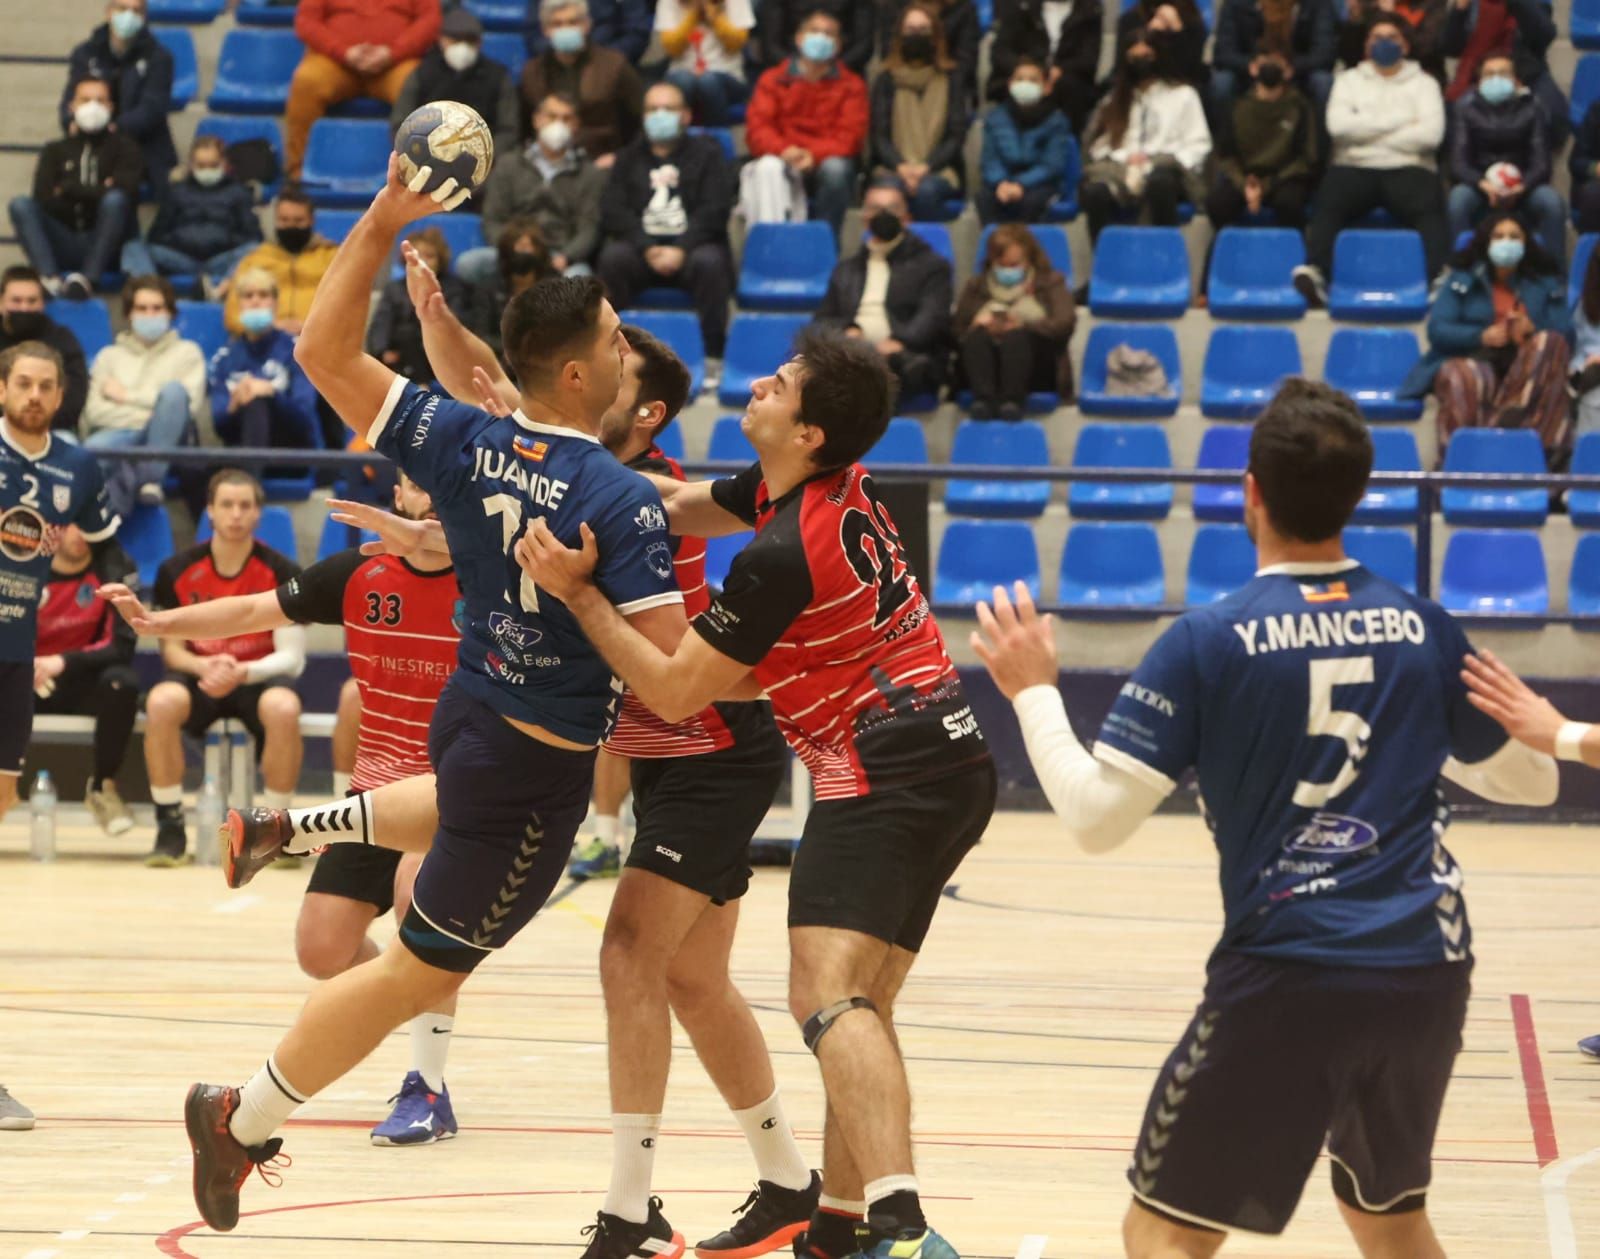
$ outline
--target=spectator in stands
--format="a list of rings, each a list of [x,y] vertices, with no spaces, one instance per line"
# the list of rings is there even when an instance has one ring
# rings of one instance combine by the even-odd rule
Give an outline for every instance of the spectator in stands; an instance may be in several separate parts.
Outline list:
[[[1009,224],[998,226],[989,238],[980,273],[966,280],[956,303],[952,324],[966,380],[974,395],[971,412],[974,418],[1020,421],[1030,391],[1056,391],[1064,405],[1074,400],[1073,374],[1067,349],[1075,321],[1074,302],[1063,275],[1056,271],[1036,237],[1025,225]]]
[[[548,50],[524,64],[520,91],[527,108],[533,109],[555,93],[571,98],[577,104],[576,146],[603,171],[609,169],[617,151],[639,131],[643,84],[636,69],[622,53],[591,41],[591,22],[585,0],[540,0],[540,19],[550,42]]]
[[[404,277],[391,281],[385,286],[373,314],[367,337],[367,351],[399,374],[420,384],[431,385],[436,376],[424,349],[421,326]],[[443,233],[436,226],[410,232],[407,238],[422,260],[436,276],[447,307],[465,321],[468,296],[466,286],[449,268],[451,254]]]
[[[336,252],[336,246],[315,231],[315,208],[309,196],[297,187],[284,188],[274,205],[274,241],[262,243],[242,259],[237,270],[266,269],[274,278],[278,296],[276,326],[292,336],[298,335],[313,296]],[[224,315],[227,329],[236,335],[243,332],[238,298],[229,282]]]
[[[1235,97],[1250,89],[1255,67],[1267,53],[1278,53],[1294,84],[1314,101],[1320,110],[1328,101],[1338,54],[1338,16],[1334,0],[1222,0],[1213,48],[1210,90],[1216,118],[1230,118]]]
[[[1550,8],[1540,0],[1451,0],[1440,43],[1442,53],[1459,59],[1445,96],[1454,103],[1476,88],[1483,59],[1493,52],[1511,53],[1519,81],[1528,87],[1545,111],[1553,151],[1560,151],[1570,132],[1567,99],[1550,73],[1547,61],[1548,51],[1558,35]]]
[[[1212,146],[1203,106],[1195,87],[1167,76],[1154,48],[1142,32],[1124,52],[1110,92],[1098,108],[1088,131],[1088,159],[1078,191],[1093,241],[1106,225],[1121,214],[1145,208],[1153,225],[1177,225],[1181,201],[1197,202],[1204,192],[1201,173]]]
[[[854,191],[869,120],[868,95],[863,79],[839,60],[840,20],[819,7],[803,19],[795,36],[796,56],[765,71],[757,83],[747,111],[746,140],[752,159],[744,169],[739,200],[746,222],[782,220],[795,217],[809,194],[811,214],[828,222],[837,236]]]
[[[109,0],[106,22],[96,27],[87,39],[73,49],[60,109],[63,126],[73,121],[73,89],[83,78],[102,80],[110,86],[117,130],[136,142],[141,152],[144,172],[150,187],[160,193],[178,159],[169,123],[175,67],[172,53],[148,30],[146,0]]]
[[[522,111],[517,89],[507,68],[495,59],[482,57],[483,25],[467,8],[454,8],[443,18],[437,43],[426,51],[398,94],[390,116],[391,131],[395,131],[408,115],[423,104],[447,99],[468,105],[482,116],[492,132],[496,156],[513,152],[520,137]]]
[[[1575,135],[1568,163],[1571,182],[1571,198],[1576,210],[1576,229],[1580,235],[1600,232],[1600,160],[1600,100],[1596,100],[1587,111]]]
[[[620,52],[630,63],[639,64],[649,45],[651,22],[649,0],[589,0],[587,7],[591,24],[589,38],[594,44]],[[528,8],[529,18],[524,28],[524,39],[529,57],[540,57],[550,49],[550,41],[537,4],[530,4]]]
[[[1019,61],[1026,58],[1044,66],[1046,96],[1065,114],[1075,135],[1082,135],[1099,96],[1097,73],[1100,55],[1103,12],[1100,0],[996,0],[990,57],[989,98],[1004,101]]]
[[[95,356],[90,373],[90,388],[83,415],[84,443],[92,449],[123,449],[147,446],[168,448],[195,443],[194,422],[205,399],[205,360],[198,344],[181,337],[174,327],[176,297],[170,281],[154,274],[129,278],[122,294],[122,313],[129,326]],[[136,502],[157,505],[164,501],[163,487],[169,464],[158,459],[135,462],[117,461],[107,467],[106,487],[114,512],[127,520]]]
[[[137,200],[144,159],[136,142],[111,126],[114,115],[111,88],[105,80],[89,78],[76,83],[69,98],[72,114],[65,137],[44,145],[36,163],[32,195],[12,198],[9,208],[15,233],[29,261],[51,294],[78,300],[91,298],[94,285],[114,267]]]
[[[692,297],[708,356],[721,359],[725,340],[727,312],[734,271],[726,230],[732,207],[732,177],[721,144],[712,137],[687,135],[690,112],[681,89],[669,81],[654,85],[645,95],[644,133],[620,152],[602,195],[602,223],[607,239],[596,266],[616,309],[630,308],[641,289],[660,286],[686,290]]]
[[[863,248],[837,263],[813,322],[866,339],[877,348],[899,380],[902,398],[935,394],[943,384],[949,345],[952,281],[951,264],[907,227],[911,221],[906,199],[896,182],[881,181],[868,188],[861,211],[869,234]]]
[[[1455,182],[1446,202],[1451,240],[1470,230],[1487,209],[1519,212],[1536,233],[1544,250],[1560,263],[1565,254],[1566,204],[1550,183],[1552,167],[1548,130],[1543,111],[1530,92],[1518,82],[1511,56],[1494,54],[1484,57],[1477,91],[1456,101],[1450,147],[1450,177]]]
[[[1381,15],[1369,27],[1365,61],[1337,75],[1326,114],[1333,155],[1327,177],[1322,180],[1307,232],[1308,263],[1295,269],[1295,285],[1313,308],[1326,305],[1326,283],[1337,233],[1377,207],[1386,208],[1401,225],[1421,234],[1429,278],[1438,277],[1446,261],[1448,242],[1443,201],[1435,161],[1444,130],[1443,100],[1437,83],[1408,57],[1410,32],[1405,20]]]
[[[983,33],[975,0],[885,0],[878,26],[879,52],[886,59],[891,52],[895,39],[905,34],[903,16],[910,3],[920,3],[931,9],[938,20],[948,57],[954,62],[961,86],[963,103],[969,107],[977,100],[979,48]]]
[[[1279,227],[1303,230],[1317,161],[1319,128],[1314,106],[1289,84],[1291,71],[1283,56],[1271,52],[1253,61],[1251,91],[1232,103],[1231,125],[1224,131],[1217,174],[1207,198],[1206,209],[1215,231],[1270,209]]]
[[[138,636],[109,603],[95,595],[100,586],[120,582],[137,589],[140,579],[135,565],[113,539],[91,546],[77,526],[68,524],[58,538],[38,615],[38,633],[33,664],[36,713],[93,716],[93,766],[83,799],[100,828],[111,837],[131,831],[134,822],[114,783],[132,736],[140,699],[140,680],[132,667]]]
[[[209,725],[225,717],[239,721],[254,736],[266,789],[263,802],[270,808],[288,808],[299,774],[303,748],[299,725],[301,704],[291,684],[305,668],[304,627],[293,627],[202,642],[162,638],[159,646],[168,675],[150,691],[146,705],[145,758],[159,830],[147,865],[168,867],[188,863],[182,789],[184,763],[183,732],[202,739]],[[206,496],[213,536],[165,560],[158,573],[154,603],[162,609],[229,596],[270,592],[300,572],[297,564],[253,538],[265,497],[258,479],[238,469],[224,469],[212,476]]]
[[[601,199],[607,176],[573,143],[579,108],[573,98],[554,93],[543,98],[532,118],[536,138],[528,145],[497,156],[482,202],[483,226],[486,240],[498,241],[513,218],[534,220],[555,273],[576,276],[590,273],[590,262],[600,239]],[[502,258],[495,245],[467,250],[457,261],[457,271],[470,286],[491,281]]]
[[[756,22],[750,0],[657,0],[654,24],[669,62],[664,79],[680,89],[701,126],[728,127],[733,120],[730,109],[747,101],[751,89],[746,80],[744,51]]]
[[[871,0],[761,0],[757,6],[758,62],[763,70],[781,66],[788,61],[804,27],[815,12],[825,12],[835,20],[836,58],[854,74],[864,77],[872,57],[877,23],[876,4]]]
[[[293,29],[307,48],[291,79],[285,116],[286,127],[285,166],[290,179],[299,178],[311,126],[333,106],[354,98],[375,98],[393,105],[422,57],[434,44],[440,29],[440,0],[299,0]]]
[[[211,299],[240,261],[260,243],[262,236],[251,189],[233,178],[226,169],[223,142],[215,136],[197,136],[191,144],[187,172],[161,190],[160,207],[145,240],[133,235],[122,247],[122,269],[129,275],[150,274],[197,277],[202,281],[206,298]]]
[[[244,269],[235,278],[234,287],[243,334],[232,338],[212,359],[207,377],[215,431],[225,444],[249,448],[276,447],[295,449],[317,449],[321,444],[316,392],[294,358],[294,338],[276,326],[277,284],[272,274],[264,269]]]
[[[1430,310],[1427,328],[1429,348],[1401,385],[1401,397],[1422,397],[1431,388],[1438,400],[1437,431],[1441,458],[1451,435],[1462,427],[1531,428],[1538,432],[1553,467],[1570,451],[1571,411],[1567,388],[1572,326],[1566,303],[1565,282],[1555,261],[1538,246],[1515,216],[1499,210],[1483,220],[1469,245],[1451,260],[1451,269]]]
[[[47,313],[45,287],[38,272],[29,266],[17,264],[7,268],[0,275],[0,355],[25,341],[41,341],[60,354],[64,367],[63,401],[52,422],[52,429],[72,434],[76,432],[88,390],[88,370],[83,348],[71,329],[57,322]]]
[[[1072,138],[1069,123],[1045,91],[1046,73],[1040,61],[1027,57],[1019,59],[1012,70],[1009,99],[990,108],[984,118],[980,168],[981,183],[976,199],[980,220],[986,224],[1001,221],[1037,222],[1065,188],[1066,169]]]
[[[1170,78],[1204,90],[1209,81],[1210,71],[1205,54],[1209,34],[1204,16],[1193,0],[1138,0],[1122,11],[1117,20],[1117,46],[1127,46],[1141,29]]]
[[[1576,438],[1600,430],[1600,249],[1592,252],[1586,265],[1579,300],[1573,312],[1573,330],[1574,346],[1569,367],[1569,384],[1577,397]]]
[[[1339,25],[1339,61],[1346,66],[1355,66],[1365,58],[1365,43],[1370,22],[1379,14],[1386,13],[1402,18],[1410,24],[1412,35],[1412,58],[1443,86],[1446,80],[1445,60],[1441,48],[1445,20],[1451,0],[1343,0],[1344,10]]]
[[[538,222],[531,218],[514,218],[505,224],[497,236],[494,251],[496,267],[483,282],[472,282],[468,302],[468,324],[499,356],[502,351],[501,318],[509,299],[543,279],[558,273]]]
[[[882,69],[872,83],[870,98],[871,144],[875,178],[896,178],[906,195],[915,220],[942,220],[950,218],[945,202],[962,195],[963,148],[968,123],[961,72],[948,52],[936,0],[913,0],[901,13]]]

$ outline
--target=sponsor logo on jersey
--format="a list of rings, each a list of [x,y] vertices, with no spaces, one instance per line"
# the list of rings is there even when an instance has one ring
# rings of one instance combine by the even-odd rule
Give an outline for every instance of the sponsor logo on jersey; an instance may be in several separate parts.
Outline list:
[[[535,440],[519,436],[513,440],[513,450],[521,457],[533,462],[542,462],[548,454],[549,446],[547,442]]]
[[[1175,704],[1171,699],[1158,692],[1130,680],[1121,689],[1120,695],[1152,709],[1168,717],[1175,717]]]
[[[1302,828],[1291,835],[1285,845],[1285,850],[1328,855],[1345,855],[1371,848],[1378,841],[1378,833],[1375,827],[1360,819],[1332,813],[1317,812]]]
[[[486,671],[492,676],[498,677],[514,685],[525,685],[526,679],[523,673],[513,670],[505,659],[493,652],[486,652],[484,660]]]
[[[28,561],[42,554],[53,552],[53,531],[36,511],[26,506],[16,506],[0,515],[0,554],[16,561]]]
[[[70,508],[72,490],[71,486],[63,485],[54,485],[52,489],[52,504],[57,512],[65,512]]]
[[[437,395],[428,395],[419,416],[413,427],[411,446],[413,450],[420,449],[426,441],[433,418],[442,399]]]
[[[955,712],[942,717],[942,724],[951,740],[958,740],[972,734],[980,734],[977,720],[968,705]]]
[[[654,503],[641,506],[633,519],[640,533],[663,532],[667,526],[666,516],[663,507]]]
[[[670,578],[673,572],[673,563],[669,545],[664,542],[654,542],[649,545],[646,552],[646,562],[652,572],[658,577],[664,580]]]

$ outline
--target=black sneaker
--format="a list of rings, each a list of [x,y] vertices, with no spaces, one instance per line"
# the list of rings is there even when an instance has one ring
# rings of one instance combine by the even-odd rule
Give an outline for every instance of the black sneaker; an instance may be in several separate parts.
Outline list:
[[[145,865],[154,868],[170,868],[189,864],[193,858],[187,851],[186,827],[180,811],[176,817],[159,817],[157,835],[153,849],[145,860]]]
[[[674,1230],[661,1213],[661,1199],[653,1196],[649,1201],[648,1219],[645,1223],[636,1223],[602,1212],[597,1213],[596,1223],[583,1229],[581,1234],[591,1237],[581,1259],[680,1259],[686,1248],[682,1235]]]
[[[240,1089],[195,1083],[188,1092],[185,1104],[185,1126],[192,1147],[194,1199],[203,1219],[214,1231],[232,1231],[239,1219],[239,1193],[251,1170],[259,1170],[263,1180],[275,1189],[282,1182],[277,1169],[291,1165],[288,1155],[280,1155],[282,1138],[271,1138],[260,1146],[244,1147],[232,1135],[227,1124],[239,1105]]]
[[[1310,264],[1301,264],[1292,270],[1292,282],[1295,289],[1306,301],[1309,309],[1323,309],[1327,304],[1327,291],[1325,278],[1319,268]]]
[[[820,1196],[822,1178],[813,1171],[809,1186],[800,1190],[789,1189],[761,1179],[756,1188],[734,1212],[741,1216],[731,1227],[696,1245],[696,1254],[703,1259],[753,1259],[788,1245],[806,1229]]]

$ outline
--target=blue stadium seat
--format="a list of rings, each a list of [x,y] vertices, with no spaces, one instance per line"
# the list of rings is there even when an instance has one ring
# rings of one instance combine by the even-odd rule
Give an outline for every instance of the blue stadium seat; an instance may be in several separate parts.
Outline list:
[[[1079,210],[1078,190],[1081,182],[1082,170],[1081,151],[1076,137],[1069,136],[1067,155],[1063,170],[1063,192],[1046,207],[1042,217],[1043,222],[1053,224],[1070,222],[1078,216]]]
[[[199,345],[208,363],[212,356],[228,342],[229,335],[224,324],[224,307],[219,303],[179,299],[177,305],[176,328],[181,337],[194,341]]]
[[[1199,525],[1194,537],[1188,565],[1185,599],[1188,605],[1197,606],[1216,602],[1244,586],[1254,577],[1257,564],[1256,550],[1242,524],[1211,524]]]
[[[1452,533],[1445,551],[1438,600],[1448,611],[1481,613],[1518,612],[1542,613],[1549,610],[1549,595],[1545,559],[1537,532],[1513,529],[1463,529]]]
[[[1425,318],[1428,306],[1428,283],[1420,234],[1410,230],[1344,229],[1335,240],[1332,278],[1329,285],[1328,309],[1334,318],[1364,322],[1408,322]]]
[[[1600,236],[1594,233],[1589,233],[1580,236],[1574,249],[1569,268],[1568,307],[1575,307],[1580,297],[1585,273],[1597,240]]]
[[[487,31],[521,32],[528,21],[529,0],[465,0],[465,7],[478,17]]]
[[[1600,615],[1600,534],[1586,534],[1579,538],[1574,553],[1568,584],[1568,611],[1575,614]],[[1579,626],[1585,629],[1595,629],[1600,627],[1592,624]]]
[[[1571,123],[1575,129],[1580,127],[1589,108],[1596,99],[1600,99],[1600,56],[1588,55],[1578,59],[1569,94]]]
[[[111,344],[113,335],[109,313],[105,304],[95,300],[79,302],[58,299],[47,302],[46,312],[53,321],[70,329],[78,340],[90,365],[99,350]]]
[[[184,27],[153,27],[150,32],[173,55],[174,69],[170,108],[173,113],[183,110],[199,94],[199,75],[195,47],[191,33]],[[200,19],[208,22],[211,18]]]
[[[290,559],[298,562],[295,536],[292,519],[287,508],[269,505],[262,508],[261,516],[255,535],[257,540]],[[212,525],[209,510],[204,510],[197,524],[196,541],[203,542],[211,537]]]
[[[379,535],[371,531],[363,530],[338,522],[330,515],[325,519],[318,544],[316,560],[320,562],[339,552],[354,548],[365,543],[379,540]]]
[[[280,171],[284,160],[284,145],[280,121],[275,116],[212,114],[201,119],[196,127],[196,135],[214,135],[226,146],[248,139],[264,139],[270,145],[278,160]],[[275,197],[282,183],[281,173],[279,178],[263,186],[259,192],[259,199],[264,202]]]
[[[1064,276],[1068,287],[1072,287],[1073,269],[1070,248],[1065,230],[1048,224],[1033,224],[1028,227],[1056,270]],[[982,229],[974,260],[974,273],[981,272],[991,237],[996,225],[992,224]]]
[[[704,386],[706,354],[699,321],[693,313],[679,311],[641,310],[634,309],[620,313],[623,322],[637,325],[667,344],[678,356],[689,370],[691,378],[690,402],[697,398]]]
[[[208,24],[220,16],[226,6],[225,0],[149,0],[146,16],[150,23]],[[162,33],[152,26],[153,32],[159,39]],[[191,43],[191,65],[193,65],[193,51]]]
[[[685,446],[681,424],[675,422],[656,432],[655,445],[668,457],[682,461],[685,457]]]
[[[905,416],[891,419],[884,434],[863,459],[869,468],[876,464],[925,464],[929,459],[924,427],[920,421]]]
[[[1157,532],[1151,524],[1131,522],[1074,523],[1070,528],[1062,554],[1058,602],[1062,604],[1088,606],[1156,606],[1165,603],[1165,573]]]
[[[775,311],[812,311],[821,303],[838,257],[834,235],[826,222],[810,221],[802,223],[759,223],[751,226],[745,241],[737,289],[737,303],[744,309]]]
[[[1220,469],[1238,471],[1241,475],[1247,465],[1251,428],[1245,425],[1225,424],[1210,426],[1203,434],[1196,462],[1197,469]],[[1229,482],[1201,483],[1194,484],[1193,513],[1197,520],[1237,522],[1243,519],[1243,488],[1239,480]]]
[[[1306,260],[1302,233],[1290,229],[1259,227],[1226,227],[1218,234],[1212,255],[1207,285],[1208,309],[1215,318],[1252,320],[1299,319],[1306,311],[1306,302],[1292,284],[1291,272]]]
[[[911,232],[917,235],[940,255],[954,268],[954,258],[953,245],[948,227],[942,223],[913,222],[909,226]]]
[[[1443,471],[1464,473],[1545,474],[1548,470],[1538,433],[1527,429],[1509,430],[1465,427],[1454,432],[1446,449]],[[1440,494],[1445,522],[1454,525],[1497,526],[1537,526],[1545,523],[1549,501],[1546,489],[1532,489],[1445,487]]]
[[[1355,509],[1351,519],[1361,524],[1410,524],[1416,520],[1418,507],[1418,489],[1411,487],[1383,486],[1370,488]],[[1374,470],[1388,472],[1421,472],[1422,466],[1414,435],[1407,429],[1372,430],[1370,434],[1374,445]]]
[[[1572,490],[1566,495],[1569,516],[1574,527],[1585,529],[1600,529],[1600,490]],[[1573,475],[1600,475],[1600,433],[1587,433],[1580,437],[1575,446],[1569,470]]]
[[[1113,424],[1089,423],[1080,430],[1073,456],[1073,467],[1169,469],[1173,466],[1165,428],[1150,424]],[[1170,513],[1174,492],[1171,483],[1103,483],[1076,481],[1070,484],[1068,503],[1070,516],[1081,519],[1160,520]]]
[[[753,530],[707,539],[706,562],[706,580],[713,589],[720,590],[723,586],[734,556],[755,536]]]
[[[1090,284],[1090,309],[1099,318],[1175,318],[1182,315],[1192,300],[1189,261],[1181,231],[1174,227],[1111,226],[1102,232],[1094,253]]]
[[[320,209],[315,212],[314,231],[336,244],[342,243],[361,216],[362,210]]]
[[[443,234],[450,253],[450,271],[454,273],[457,261],[462,253],[485,245],[481,215],[462,211],[430,215],[409,225],[401,238],[413,237],[426,228],[436,228]],[[404,278],[404,266],[398,255],[391,269],[391,278],[398,279]],[[327,235],[320,215],[315,226]]]
[[[736,461],[747,465],[757,459],[756,452],[741,429],[741,416],[727,415],[719,418],[714,423],[708,445],[706,458],[710,461]]]
[[[993,24],[993,18],[994,0],[976,0],[976,10],[981,33],[987,33]]]
[[[1090,331],[1084,353],[1079,384],[1079,409],[1083,414],[1127,418],[1160,418],[1174,416],[1180,403],[1182,386],[1181,360],[1174,327],[1164,324],[1134,324],[1096,323]],[[1160,396],[1132,397],[1113,395],[1107,391],[1107,357],[1119,343],[1150,352],[1162,363],[1170,385],[1169,392]]]
[[[514,84],[519,82],[527,57],[526,44],[520,32],[486,31],[482,41],[481,50],[483,56],[498,62],[506,67]]]
[[[259,114],[282,114],[286,106],[289,83],[305,49],[293,32],[237,26],[223,37],[213,89],[207,99],[207,107],[213,111]]]
[[[392,144],[387,122],[375,119],[349,119],[325,117],[314,122],[310,131],[302,174],[302,182],[318,206],[345,207],[365,209],[383,185]]]
[[[1339,328],[1332,333],[1324,368],[1324,381],[1346,393],[1355,401],[1368,421],[1412,421],[1422,417],[1424,405],[1423,399],[1398,398],[1398,390],[1406,375],[1421,355],[1416,336],[1411,329]]]
[[[1028,466],[1048,467],[1050,462],[1045,426],[1035,420],[1006,423],[965,420],[959,424],[953,441],[950,463],[960,465]],[[952,480],[947,487],[945,502],[947,513],[991,517],[1036,517],[1043,513],[1050,495],[1049,481],[1004,481]]]
[[[239,0],[235,13],[235,21],[241,25],[252,26],[289,27],[294,24],[295,4],[275,4],[267,0]]]
[[[731,127],[719,127],[693,126],[688,129],[690,135],[705,135],[717,140],[722,147],[726,160],[730,163],[737,161],[737,150],[733,133]]]
[[[117,541],[138,567],[140,585],[147,589],[153,587],[160,564],[174,552],[174,540],[169,518],[164,507],[140,503],[120,526],[117,533]]]
[[[722,374],[718,389],[718,402],[728,406],[743,406],[748,402],[754,380],[771,374],[789,358],[794,338],[810,322],[806,315],[741,313],[733,318],[729,329]]]
[[[1299,345],[1293,330],[1281,327],[1224,325],[1212,330],[1202,371],[1200,408],[1203,415],[1217,419],[1253,419],[1271,401],[1284,377],[1303,374]]]
[[[999,584],[1009,590],[1015,581],[1022,580],[1037,601],[1041,577],[1040,562],[1033,527],[1027,522],[1012,520],[951,520],[946,526],[940,544],[933,589],[933,603],[941,605],[962,605],[969,608],[980,600],[991,600],[994,587]]]
[[[1347,527],[1343,534],[1343,543],[1347,554],[1358,561],[1375,574],[1414,594],[1417,588],[1416,549],[1412,530],[1396,527]]]
[[[1587,50],[1600,49],[1600,3],[1595,0],[1573,0],[1570,16],[1570,35],[1572,43],[1578,48]]]

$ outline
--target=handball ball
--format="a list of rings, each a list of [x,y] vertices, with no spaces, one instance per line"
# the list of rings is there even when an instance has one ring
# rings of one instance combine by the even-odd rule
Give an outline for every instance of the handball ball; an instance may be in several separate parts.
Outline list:
[[[469,106],[455,101],[436,101],[423,105],[411,113],[400,125],[395,136],[395,150],[399,154],[402,180],[409,184],[422,166],[431,167],[431,176],[421,192],[433,192],[448,179],[455,178],[458,187],[477,192],[487,180],[493,160],[493,143],[490,129],[481,116]]]

